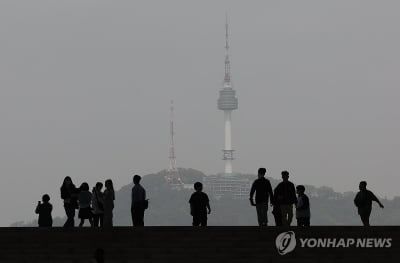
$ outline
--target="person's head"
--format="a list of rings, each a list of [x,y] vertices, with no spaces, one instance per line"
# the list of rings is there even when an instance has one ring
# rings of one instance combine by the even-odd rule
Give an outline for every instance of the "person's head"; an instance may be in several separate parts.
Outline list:
[[[72,180],[70,176],[66,176],[63,181],[63,185],[61,186],[65,187],[68,187],[72,185]]]
[[[133,179],[133,183],[135,184],[139,184],[141,179],[141,176],[137,175],[134,175]]]
[[[282,171],[281,173],[283,181],[286,182],[288,181],[289,177],[289,172],[287,171]]]
[[[200,182],[196,182],[194,185],[194,187],[195,191],[199,192],[202,191],[203,187],[202,183]]]
[[[108,189],[112,189],[113,191],[113,183],[111,179],[109,179],[105,181],[105,187]]]
[[[50,196],[48,194],[44,194],[42,197],[43,204],[44,203],[48,203],[50,200]]]
[[[359,190],[362,190],[360,191],[365,190],[366,190],[367,184],[367,182],[365,181],[361,181],[359,184]]]
[[[99,182],[97,182],[95,186],[95,187],[98,191],[102,191],[101,190],[103,186],[103,183]]]
[[[266,169],[264,168],[259,168],[258,171],[258,178],[260,178],[264,177],[266,173]]]
[[[111,192],[112,196],[112,199],[115,200],[115,194],[113,186],[113,183],[111,179],[107,179],[105,182],[105,186],[107,190]]]
[[[298,185],[296,188],[296,189],[297,194],[301,195],[299,194],[304,194],[305,190],[305,187],[302,185]]]
[[[85,182],[81,184],[80,189],[82,191],[89,191],[89,187],[88,183]]]

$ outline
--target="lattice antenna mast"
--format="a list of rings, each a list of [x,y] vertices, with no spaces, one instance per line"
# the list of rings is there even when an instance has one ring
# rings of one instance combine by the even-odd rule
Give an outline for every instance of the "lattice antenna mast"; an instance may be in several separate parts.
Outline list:
[[[170,111],[170,145],[169,164],[169,171],[177,171],[176,163],[176,159],[174,141],[174,137],[175,133],[174,128],[174,104],[173,100],[171,100]]]

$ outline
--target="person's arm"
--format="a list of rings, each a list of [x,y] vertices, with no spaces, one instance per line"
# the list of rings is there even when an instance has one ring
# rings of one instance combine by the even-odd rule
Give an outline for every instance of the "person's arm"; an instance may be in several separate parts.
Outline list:
[[[372,198],[372,200],[378,203],[381,208],[384,208],[383,204],[379,201],[379,199],[374,195],[375,194],[371,192]]]
[[[274,191],[274,194],[275,200],[278,204],[282,199],[282,183],[279,183],[276,187]]]
[[[50,211],[49,212],[51,213],[53,209],[53,207],[50,203],[49,205],[49,209]]]
[[[39,201],[38,204],[35,210],[35,213],[38,214],[39,214],[40,210],[40,207],[41,205]]]
[[[193,195],[192,195],[189,200],[190,208],[190,215],[193,216],[194,207],[193,206]]]
[[[271,184],[268,180],[268,182],[267,189],[269,197],[270,197],[270,202],[272,207],[274,204],[274,197]]]
[[[132,187],[131,194],[131,207],[133,207],[134,201],[135,199],[134,190]]]
[[[309,199],[308,196],[304,195],[304,207],[305,209],[309,209],[310,207]]]
[[[65,200],[68,199],[69,199],[69,198],[68,194],[65,188],[63,187],[62,186],[60,190],[61,194],[61,199]]]
[[[206,206],[208,210],[208,214],[212,213],[211,212],[211,208],[209,203],[209,199],[207,195],[206,194],[206,199],[207,201]]]
[[[296,191],[294,184],[292,182],[291,187],[291,194],[292,204],[296,205],[297,202]]]
[[[194,210],[193,205],[194,204],[190,203],[190,215],[193,216],[193,212]]]
[[[209,203],[207,203],[208,214],[212,213],[211,212],[211,208]]]
[[[256,190],[256,185],[255,187],[256,181],[254,181],[251,187],[250,194],[250,200],[249,198],[251,205],[255,205],[254,203],[253,196],[254,198],[254,194]]]

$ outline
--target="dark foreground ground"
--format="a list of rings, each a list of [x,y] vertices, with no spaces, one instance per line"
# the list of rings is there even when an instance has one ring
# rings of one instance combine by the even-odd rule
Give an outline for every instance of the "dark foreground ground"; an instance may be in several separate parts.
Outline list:
[[[29,263],[40,262],[80,263],[91,262],[92,256],[96,248],[103,248],[105,252],[105,262],[121,263],[126,262],[172,262],[177,263],[200,262],[220,263],[253,262],[295,262],[299,263],[310,262],[354,263],[359,262],[400,262],[400,227],[396,226],[384,227],[372,227],[368,228],[339,226],[341,227],[312,227],[308,229],[268,227],[267,228],[251,227],[211,227],[203,228],[181,227],[146,227],[141,229],[125,227],[118,227],[111,229],[101,229],[81,228],[70,229],[56,228],[50,229],[28,228],[0,228],[0,263],[23,262]]]

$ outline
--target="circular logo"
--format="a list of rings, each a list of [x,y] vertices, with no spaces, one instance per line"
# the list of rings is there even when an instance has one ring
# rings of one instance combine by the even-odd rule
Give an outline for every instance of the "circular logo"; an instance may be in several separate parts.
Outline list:
[[[294,250],[296,246],[296,240],[295,233],[292,231],[287,231],[289,232],[284,232],[278,235],[275,242],[278,252],[280,255],[284,255]]]

